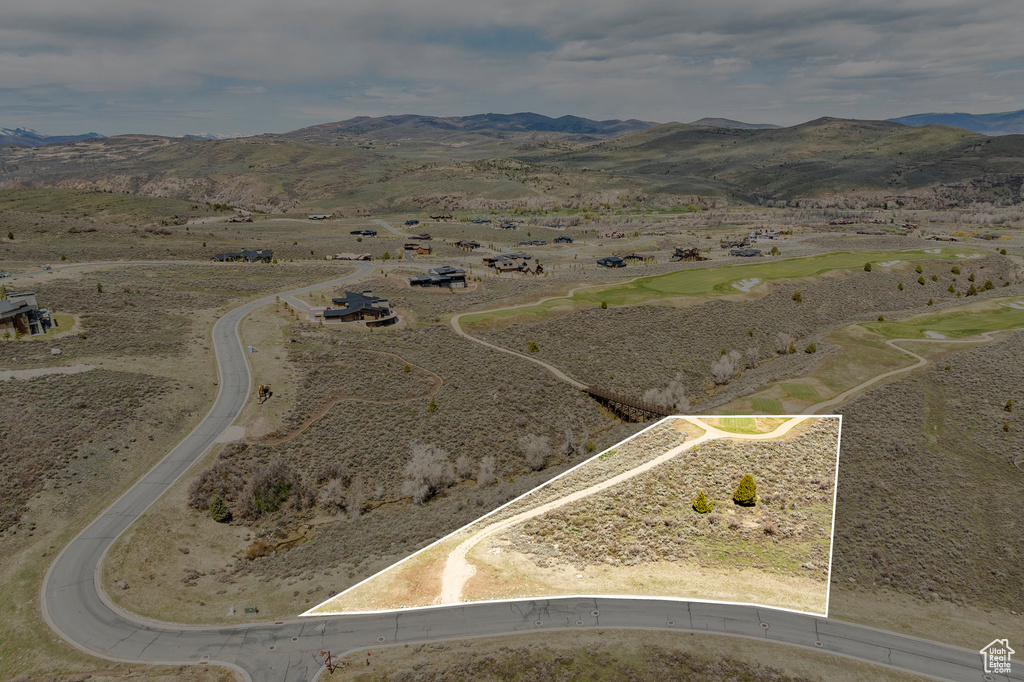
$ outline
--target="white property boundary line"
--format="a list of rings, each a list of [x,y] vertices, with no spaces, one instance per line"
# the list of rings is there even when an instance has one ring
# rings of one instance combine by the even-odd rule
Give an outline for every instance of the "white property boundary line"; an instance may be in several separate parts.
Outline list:
[[[828,617],[831,584],[839,462],[841,446],[842,415],[673,415],[662,419],[528,491],[380,571],[368,577],[300,614],[298,618],[361,615],[373,615],[418,611],[474,604],[518,603],[523,601],[577,598],[590,599],[627,599],[720,604],[764,608],[811,616]],[[342,611],[314,613],[319,608],[372,580],[399,567],[414,558],[511,505],[551,484],[570,473],[667,421],[688,417],[701,421],[708,419],[751,418],[808,419],[839,419],[839,431],[837,438],[835,473],[833,484],[833,502],[829,549],[829,563],[826,587],[826,604],[824,614],[757,603],[662,596],[604,594],[594,595],[555,595],[461,602],[365,611]]]

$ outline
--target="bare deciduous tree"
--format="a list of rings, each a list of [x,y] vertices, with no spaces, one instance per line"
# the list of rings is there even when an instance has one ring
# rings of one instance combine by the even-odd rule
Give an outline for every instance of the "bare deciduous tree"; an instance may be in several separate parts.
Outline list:
[[[759,352],[757,346],[752,346],[747,349],[747,366],[751,369],[756,368],[759,357]]]
[[[529,434],[519,439],[519,445],[526,463],[530,468],[536,471],[542,469],[551,450],[547,437]]]
[[[560,450],[567,460],[573,459],[579,452],[579,446],[576,441],[574,433],[571,426],[566,425],[563,441]]]
[[[353,479],[346,496],[347,507],[350,518],[357,518],[362,514],[366,501],[366,496],[364,480],[361,476]]]
[[[440,490],[448,487],[456,482],[456,475],[448,454],[442,449],[431,444],[413,443],[411,447],[411,458],[403,471],[405,480],[402,486],[403,494],[412,496],[414,504],[422,505]]]
[[[495,468],[496,464],[495,459],[492,455],[487,455],[481,459],[478,472],[476,475],[476,482],[479,487],[484,487],[492,485],[498,481],[497,477],[495,473]]]
[[[710,368],[713,380],[720,385],[726,384],[734,377],[737,368],[732,354],[722,354],[716,361],[711,364]]]
[[[473,478],[476,471],[476,464],[469,456],[464,454],[457,459],[455,466],[456,475],[463,480],[467,480]]]
[[[788,353],[791,346],[795,339],[792,335],[783,332],[779,332],[776,337],[777,342],[776,351],[780,354],[784,354]]]
[[[643,396],[643,400],[658,406],[683,414],[689,411],[690,402],[685,392],[682,373],[678,373],[664,388],[647,390]]]

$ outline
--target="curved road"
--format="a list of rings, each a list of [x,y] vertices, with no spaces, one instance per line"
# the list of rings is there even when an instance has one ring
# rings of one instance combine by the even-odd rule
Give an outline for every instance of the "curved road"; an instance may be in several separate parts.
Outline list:
[[[45,620],[59,635],[84,652],[112,660],[146,663],[226,665],[253,681],[311,680],[323,670],[315,655],[326,648],[336,653],[388,644],[458,639],[473,636],[583,627],[630,628],[704,632],[751,638],[814,649],[947,680],[982,680],[981,658],[976,651],[819,617],[759,607],[685,601],[576,597],[443,607],[356,616],[295,619],[283,622],[224,626],[182,626],[154,623],[115,608],[99,587],[99,570],[104,554],[115,539],[199,458],[239,413],[250,392],[250,375],[237,330],[240,320],[251,311],[274,300],[272,295],[235,308],[215,324],[213,335],[220,375],[220,391],[208,415],[186,438],[67,545],[53,561],[42,584],[41,605]],[[337,284],[369,274],[370,266],[360,266],[355,274],[288,293],[295,294]],[[1018,665],[1010,676],[993,676],[995,680],[1024,682],[1024,670]]]

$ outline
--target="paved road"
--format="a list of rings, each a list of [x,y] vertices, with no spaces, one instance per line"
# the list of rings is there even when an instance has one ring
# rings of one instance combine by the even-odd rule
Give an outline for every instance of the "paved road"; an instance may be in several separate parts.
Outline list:
[[[43,581],[41,603],[44,617],[54,630],[79,649],[103,658],[140,663],[201,663],[228,665],[255,682],[312,680],[323,669],[314,656],[323,649],[339,652],[388,644],[459,639],[467,637],[583,627],[634,628],[704,632],[754,638],[829,652],[947,680],[983,680],[978,652],[837,621],[765,608],[680,601],[576,597],[443,607],[387,614],[307,619],[229,627],[191,627],[154,623],[116,609],[98,587],[101,558],[117,536],[183,473],[236,417],[250,394],[250,375],[236,329],[247,313],[275,299],[270,295],[231,311],[214,326],[213,337],[220,370],[220,391],[212,409],[196,429],[74,539],[57,556]],[[370,273],[366,264],[347,277],[288,293],[294,294],[342,283]],[[1001,682],[1024,682],[1024,667],[1018,666],[1012,676],[993,676]]]

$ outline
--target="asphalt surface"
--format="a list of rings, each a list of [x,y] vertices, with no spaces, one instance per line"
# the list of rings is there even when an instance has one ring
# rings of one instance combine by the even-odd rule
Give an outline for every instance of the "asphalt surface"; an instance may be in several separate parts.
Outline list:
[[[336,654],[368,647],[558,629],[595,628],[631,628],[701,632],[746,637],[823,651],[946,680],[984,680],[979,652],[829,619],[759,607],[666,600],[574,597],[429,608],[396,613],[295,619],[283,622],[216,627],[193,627],[154,623],[115,608],[99,587],[99,568],[103,556],[113,541],[198,459],[237,416],[251,393],[251,378],[236,327],[245,315],[274,300],[273,294],[230,311],[214,326],[213,337],[220,370],[220,391],[207,417],[174,449],[77,536],[57,555],[44,580],[40,601],[45,619],[56,632],[80,650],[103,658],[129,662],[177,664],[218,664],[232,667],[252,681],[311,680],[323,671],[316,654],[326,649]],[[290,295],[343,283],[370,273],[368,264],[347,277],[294,291]],[[989,676],[995,680],[1024,682],[1024,665],[1018,665],[1010,676]],[[828,676],[823,660],[822,677]]]

